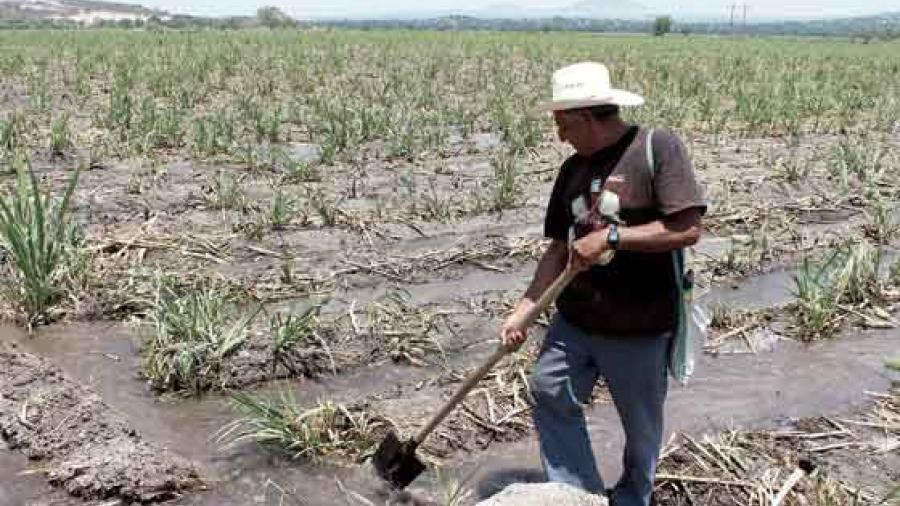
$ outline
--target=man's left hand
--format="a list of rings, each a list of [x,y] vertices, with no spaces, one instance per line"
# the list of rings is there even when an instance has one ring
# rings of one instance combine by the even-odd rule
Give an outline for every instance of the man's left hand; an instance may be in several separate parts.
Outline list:
[[[602,254],[610,249],[607,239],[608,233],[608,227],[592,232],[572,243],[572,265],[575,270],[580,272],[595,264]]]

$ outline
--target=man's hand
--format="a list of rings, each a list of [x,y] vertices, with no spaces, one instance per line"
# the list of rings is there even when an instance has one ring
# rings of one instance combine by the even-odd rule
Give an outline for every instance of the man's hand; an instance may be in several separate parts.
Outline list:
[[[536,303],[524,297],[517,305],[512,314],[509,315],[501,327],[501,343],[510,353],[518,350],[527,338],[527,327],[522,324],[523,320],[522,315]]]
[[[513,324],[509,324],[508,320],[501,328],[501,343],[507,351],[511,353],[517,351],[527,339],[527,330],[519,327]]]
[[[579,272],[587,269],[596,263],[602,254],[610,249],[607,239],[608,231],[608,227],[592,232],[581,238],[573,242],[571,256],[572,267]]]

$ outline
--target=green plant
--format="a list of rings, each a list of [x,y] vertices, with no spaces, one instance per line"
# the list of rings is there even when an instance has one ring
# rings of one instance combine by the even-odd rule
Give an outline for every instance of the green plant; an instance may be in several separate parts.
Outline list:
[[[490,161],[493,172],[491,181],[492,197],[493,206],[495,210],[501,210],[512,206],[520,200],[519,194],[521,189],[518,180],[518,164],[517,155],[513,152],[509,150],[501,150],[493,154]]]
[[[266,213],[266,220],[270,226],[276,229],[280,229],[288,225],[297,214],[296,201],[286,196],[282,190],[278,188],[272,201]]]
[[[114,85],[109,97],[106,119],[107,124],[110,129],[118,133],[119,140],[125,140],[132,125],[133,118],[132,81],[130,76],[126,70],[118,74]]]
[[[285,316],[277,312],[270,320],[270,328],[272,339],[273,366],[281,365],[288,369],[293,375],[302,372],[311,372],[318,367],[317,359],[322,355],[327,356],[332,373],[336,373],[337,366],[331,351],[323,338],[317,333],[318,317],[320,306],[311,306],[299,315],[289,314]],[[303,371],[297,368],[302,367]]]
[[[766,220],[748,235],[734,235],[729,238],[729,246],[724,258],[717,258],[714,262],[712,268],[713,272],[718,275],[727,275],[731,274],[744,275],[760,270],[771,257],[772,240],[771,235],[773,226]]]
[[[231,392],[231,397],[235,408],[243,417],[224,427],[219,433],[217,440],[234,445],[247,441],[251,441],[285,451],[294,459],[320,460],[323,456],[359,462],[370,456],[384,435],[393,428],[393,423],[384,417],[367,411],[362,407],[350,406],[328,402],[319,402],[315,407],[305,408],[297,404],[292,393],[282,392],[278,401],[268,401],[240,392]]]
[[[421,217],[428,220],[446,220],[452,217],[453,213],[452,201],[456,192],[448,192],[447,195],[442,195],[436,184],[436,179],[429,179],[429,189],[415,197],[417,203],[420,203],[422,208]]]
[[[10,155],[20,149],[24,148],[25,144],[24,136],[25,134],[25,116],[21,113],[14,113],[8,116],[6,120],[0,120],[0,154]]]
[[[284,316],[280,313],[276,313],[270,320],[270,326],[272,338],[272,351],[275,356],[284,354],[299,344],[310,344],[316,340],[312,337],[313,327],[319,310],[319,306],[311,306],[298,316],[291,314]]]
[[[366,306],[366,319],[360,328],[353,324],[351,315],[351,325],[353,334],[364,333],[368,338],[378,342],[379,352],[384,353],[395,362],[404,362],[416,365],[424,365],[436,358],[446,363],[446,355],[436,335],[441,321],[439,316],[411,304],[408,292],[398,290],[390,292]]]
[[[900,231],[900,224],[894,219],[894,206],[879,196],[875,196],[869,203],[866,210],[868,221],[865,227],[868,236],[879,243],[887,243],[897,236]]]
[[[284,167],[283,182],[290,184],[318,181],[321,179],[321,175],[316,166],[305,160],[288,160]]]
[[[809,339],[829,336],[838,328],[841,304],[859,304],[878,297],[880,288],[878,276],[881,260],[881,252],[864,241],[856,244],[848,244],[835,249],[818,262],[808,258],[804,259],[798,272],[795,276],[795,296],[797,304],[797,326],[801,337]]]
[[[195,153],[202,156],[211,156],[226,153],[232,145],[234,140],[234,130],[232,124],[231,119],[221,114],[214,114],[208,116],[199,118],[194,121],[190,136],[190,143]]]
[[[59,295],[60,279],[65,276],[68,263],[64,261],[67,251],[77,249],[77,240],[68,215],[70,200],[77,184],[80,170],[73,171],[61,199],[55,199],[47,192],[42,189],[34,173],[24,165],[20,165],[17,170],[16,182],[0,196],[0,237],[3,247],[8,253],[10,262],[14,267],[14,287],[9,291],[14,299],[20,302],[27,316],[28,328],[46,319],[48,309]]]
[[[774,167],[777,176],[784,181],[788,183],[795,183],[808,177],[811,167],[809,161],[793,153],[791,156],[779,159],[775,162]]]
[[[64,114],[53,120],[51,127],[50,148],[54,156],[58,156],[64,154],[65,150],[71,147],[72,145],[69,129],[69,118],[68,114]]]
[[[157,106],[156,101],[153,96],[147,96],[141,103],[141,112],[139,122],[135,129],[140,141],[139,148],[146,152],[154,148],[173,148],[180,147],[183,141],[184,134],[182,126],[182,122],[184,115],[181,110],[173,106]]]
[[[229,291],[212,287],[181,293],[164,281],[158,280],[150,318],[153,328],[152,335],[144,341],[142,349],[144,374],[155,388],[161,390],[189,390],[198,393],[210,386],[223,362],[243,345],[247,337],[247,328],[263,306],[241,319],[235,315],[232,298]]]
[[[219,170],[215,178],[206,189],[204,194],[207,205],[214,209],[236,209],[241,210],[245,208],[247,204],[246,197],[241,182],[241,178],[223,170]]]
[[[280,111],[276,109],[268,111],[257,109],[254,115],[254,124],[257,141],[277,142],[278,140],[282,119]]]
[[[868,139],[856,139],[845,137],[833,148],[830,168],[832,176],[840,180],[844,189],[848,188],[850,175],[855,175],[860,184],[873,183],[881,179],[887,167],[884,162],[885,154],[882,148]]]

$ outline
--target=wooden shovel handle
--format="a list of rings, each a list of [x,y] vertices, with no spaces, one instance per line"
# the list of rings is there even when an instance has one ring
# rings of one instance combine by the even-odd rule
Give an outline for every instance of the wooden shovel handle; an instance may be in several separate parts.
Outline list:
[[[412,441],[416,447],[421,444],[434,429],[440,423],[448,416],[456,406],[498,362],[508,354],[507,349],[501,345],[477,370],[470,374],[454,394],[417,434]],[[533,307],[529,309],[522,318],[520,324],[522,328],[528,328],[537,318],[559,295],[577,273],[572,269],[567,267],[542,294]]]

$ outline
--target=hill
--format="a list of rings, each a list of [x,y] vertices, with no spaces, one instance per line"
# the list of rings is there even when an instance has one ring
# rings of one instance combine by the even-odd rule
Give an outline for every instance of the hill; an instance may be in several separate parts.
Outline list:
[[[153,10],[137,5],[89,0],[0,0],[0,21],[54,21],[71,22],[83,24],[96,24],[102,22],[147,20],[154,16],[160,18],[166,17],[165,12]]]

